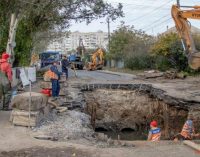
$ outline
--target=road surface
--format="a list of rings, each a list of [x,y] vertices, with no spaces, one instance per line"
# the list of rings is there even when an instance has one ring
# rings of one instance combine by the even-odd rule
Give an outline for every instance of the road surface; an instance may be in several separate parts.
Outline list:
[[[105,71],[90,71],[82,70],[78,70],[76,71],[79,79],[84,79],[82,80],[88,79],[88,80],[105,81],[131,81],[137,76],[124,74],[116,73],[109,73]],[[70,68],[69,73],[69,77],[74,77],[75,75],[74,70],[73,72]]]

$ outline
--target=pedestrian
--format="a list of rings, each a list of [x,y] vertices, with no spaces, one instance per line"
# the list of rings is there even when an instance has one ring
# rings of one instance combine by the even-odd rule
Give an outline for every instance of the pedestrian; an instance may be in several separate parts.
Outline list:
[[[194,123],[194,119],[193,115],[189,114],[187,120],[184,125],[180,134],[181,135],[181,139],[184,140],[192,140],[194,138],[199,136],[200,134],[196,134],[195,132]]]
[[[52,87],[52,96],[54,99],[55,100],[59,97],[60,87],[59,78],[60,80],[60,75],[62,75],[62,73],[58,71],[57,64],[57,62],[54,62],[52,66],[50,68],[51,74],[50,79],[51,77]]]
[[[156,122],[155,120],[151,122],[150,125],[150,129],[148,137],[148,141],[153,141],[151,142],[160,141],[161,134],[161,130],[162,129],[158,128],[157,120]]]
[[[63,58],[61,62],[62,64],[62,72],[65,73],[66,77],[67,80],[68,78],[68,68],[70,64],[66,56],[63,56]]]
[[[12,70],[11,65],[8,61],[8,60],[10,57],[10,55],[5,52],[2,55],[1,59],[0,60],[0,88],[1,92],[0,92],[2,97],[3,109],[4,110],[9,110],[9,105],[11,97],[11,92],[12,76]]]

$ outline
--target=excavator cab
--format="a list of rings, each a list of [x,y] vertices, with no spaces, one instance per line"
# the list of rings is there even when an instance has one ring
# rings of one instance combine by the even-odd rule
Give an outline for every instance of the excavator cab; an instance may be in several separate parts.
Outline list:
[[[179,35],[181,39],[184,50],[188,58],[188,62],[190,67],[195,70],[200,68],[200,53],[196,48],[191,32],[191,26],[188,20],[187,20],[188,18],[193,19],[200,19],[200,6],[196,6],[190,7],[188,6],[186,7],[191,9],[183,9],[179,6],[177,5],[173,5],[171,11],[172,16],[174,21]]]

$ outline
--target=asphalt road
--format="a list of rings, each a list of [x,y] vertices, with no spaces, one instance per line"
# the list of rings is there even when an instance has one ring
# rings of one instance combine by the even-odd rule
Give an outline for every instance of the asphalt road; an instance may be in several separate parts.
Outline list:
[[[90,79],[98,81],[130,81],[134,79],[134,74],[133,76],[120,73],[117,74],[113,73],[109,73],[101,71],[92,71],[80,70],[75,71],[77,72],[78,78],[83,79]],[[74,77],[75,75],[74,73],[70,68],[69,73],[69,77]]]

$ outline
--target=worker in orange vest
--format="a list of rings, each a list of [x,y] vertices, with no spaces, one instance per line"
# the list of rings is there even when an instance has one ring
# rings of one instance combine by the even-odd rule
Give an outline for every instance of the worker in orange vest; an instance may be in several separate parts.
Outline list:
[[[200,134],[196,134],[195,132],[194,123],[194,118],[191,114],[189,115],[188,116],[187,121],[185,123],[180,134],[181,135],[183,140],[191,140],[195,137],[198,137]]]
[[[57,62],[54,62],[52,66],[50,67],[50,71],[52,72],[51,76],[50,76],[52,84],[52,96],[54,99],[55,100],[59,97],[60,87],[59,78],[60,80],[60,75],[62,75],[62,73],[58,71],[57,64]]]
[[[156,122],[155,120],[150,123],[150,128],[151,128],[149,132],[148,139],[148,141],[154,141],[152,142],[159,141],[160,141],[161,134],[161,130],[162,129],[158,128],[157,120]]]

